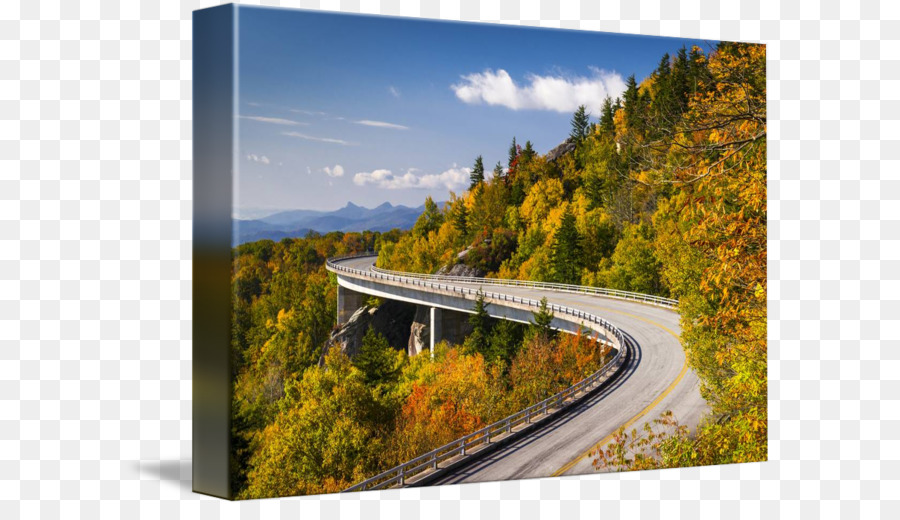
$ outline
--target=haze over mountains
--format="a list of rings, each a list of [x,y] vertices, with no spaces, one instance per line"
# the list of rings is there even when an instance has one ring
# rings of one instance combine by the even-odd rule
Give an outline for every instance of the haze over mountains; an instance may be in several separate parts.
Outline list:
[[[233,245],[265,239],[278,240],[291,237],[304,237],[310,230],[322,233],[337,231],[347,232],[354,231],[388,231],[395,228],[410,229],[424,209],[424,205],[413,208],[386,202],[374,208],[365,208],[349,202],[345,207],[332,211],[300,210],[283,211],[262,218],[245,220],[235,219],[233,223]]]

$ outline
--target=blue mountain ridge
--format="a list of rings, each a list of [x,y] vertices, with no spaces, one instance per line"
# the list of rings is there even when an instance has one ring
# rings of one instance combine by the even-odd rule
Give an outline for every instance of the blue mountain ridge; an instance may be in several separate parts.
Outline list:
[[[245,220],[235,219],[233,223],[233,246],[262,239],[280,240],[284,238],[292,238],[303,237],[310,231],[325,233],[333,231],[351,232],[372,231],[388,231],[395,228],[404,229],[411,229],[424,208],[424,204],[415,208],[399,205],[395,206],[387,202],[370,209],[349,202],[346,206],[334,211],[298,210],[283,211],[262,218]]]

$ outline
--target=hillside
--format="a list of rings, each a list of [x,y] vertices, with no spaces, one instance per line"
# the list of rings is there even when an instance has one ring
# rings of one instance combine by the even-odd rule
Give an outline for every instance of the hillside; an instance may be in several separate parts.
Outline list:
[[[675,434],[664,444],[654,447],[667,455],[648,459],[600,457],[598,463],[622,467],[676,466],[764,460],[766,456],[766,126],[765,46],[723,42],[708,54],[698,47],[663,56],[655,72],[639,83],[631,76],[621,99],[606,99],[596,120],[581,107],[573,116],[569,138],[545,156],[535,153],[529,141],[522,147],[513,139],[507,164],[488,180],[476,173],[468,190],[450,199],[443,211],[427,207],[416,227],[394,243],[384,243],[378,258],[379,267],[429,273],[461,261],[494,277],[588,285],[674,297],[681,300],[682,340],[690,365],[703,381],[702,392],[714,410],[713,422],[703,431],[699,445]],[[479,155],[472,171],[483,171]]]

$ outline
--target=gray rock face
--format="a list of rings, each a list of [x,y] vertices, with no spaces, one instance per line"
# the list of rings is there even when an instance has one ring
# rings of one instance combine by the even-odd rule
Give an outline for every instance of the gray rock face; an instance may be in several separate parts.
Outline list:
[[[446,276],[465,277],[483,277],[487,274],[483,270],[471,267],[463,263],[458,263],[449,268],[443,267],[438,270],[437,274]]]
[[[386,300],[382,305],[376,306],[366,305],[357,310],[343,326],[332,334],[331,338],[327,341],[319,361],[320,366],[324,363],[324,353],[337,344],[351,359],[358,353],[362,345],[362,341],[370,325],[377,332],[386,338],[390,346],[398,350],[405,349],[410,341],[409,336],[411,327],[416,310],[416,306],[408,303],[391,300]]]
[[[407,350],[408,354],[413,356],[429,348],[430,348],[430,307],[417,305],[415,315],[411,325]]]
[[[405,348],[410,357],[430,348],[430,308],[387,299],[382,305],[376,306],[365,305],[353,313],[347,322],[332,334],[331,338],[327,341],[319,361],[320,366],[324,363],[324,354],[336,344],[351,358],[358,353],[362,345],[362,340],[370,326],[386,338],[391,347],[398,350]],[[442,338],[453,344],[461,343],[472,330],[467,314],[446,311],[442,312]],[[450,267],[442,267],[436,274],[459,277],[484,277],[486,272],[463,263],[469,250],[467,249],[458,255],[458,263]]]
[[[484,277],[487,273],[480,269],[468,266],[464,262],[468,254],[471,250],[471,246],[457,255],[457,263],[452,266],[444,266],[439,269],[436,274],[445,276],[468,277]]]
[[[560,158],[574,151],[576,147],[575,142],[570,136],[565,141],[548,152],[545,158],[550,162],[554,162]]]
[[[437,315],[441,320],[441,340],[455,345],[462,344],[467,336],[472,333],[473,328],[469,321],[469,314],[443,309]],[[430,349],[431,331],[431,321],[430,308],[426,306],[417,306],[415,317],[411,326],[409,341],[408,352],[411,356]]]

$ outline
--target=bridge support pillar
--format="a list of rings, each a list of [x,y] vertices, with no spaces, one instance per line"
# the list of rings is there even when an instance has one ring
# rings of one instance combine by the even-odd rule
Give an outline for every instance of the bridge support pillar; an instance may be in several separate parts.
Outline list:
[[[430,353],[432,360],[434,357],[435,345],[442,340],[443,332],[443,310],[435,307],[430,307]]]
[[[351,290],[339,285],[337,289],[337,325],[344,325],[356,311],[364,305],[366,296],[364,294]]]
[[[469,315],[465,313],[430,306],[429,311],[430,348],[432,357],[434,356],[435,345],[445,340],[452,344],[461,344],[472,331],[472,328],[469,322]]]

